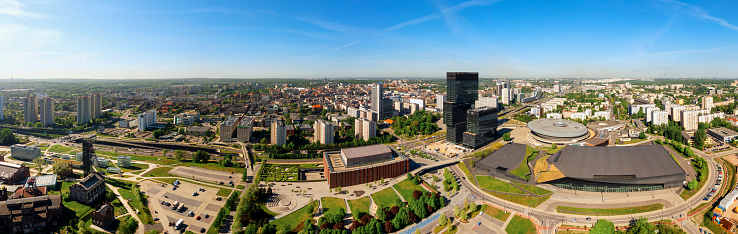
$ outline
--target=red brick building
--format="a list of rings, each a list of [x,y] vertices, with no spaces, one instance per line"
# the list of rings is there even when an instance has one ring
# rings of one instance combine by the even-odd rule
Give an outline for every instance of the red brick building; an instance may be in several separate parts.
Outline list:
[[[326,177],[329,184],[329,188],[344,187],[372,182],[383,178],[388,179],[403,175],[409,172],[409,159],[400,153],[388,146],[382,145],[369,146],[350,148],[334,151],[324,152],[323,164]]]

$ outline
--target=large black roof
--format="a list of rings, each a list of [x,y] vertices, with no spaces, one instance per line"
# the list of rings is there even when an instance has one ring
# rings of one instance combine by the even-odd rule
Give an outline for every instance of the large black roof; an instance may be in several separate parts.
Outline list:
[[[660,145],[617,146],[601,147],[577,146],[570,145],[565,147],[555,154],[549,157],[547,161],[557,167],[566,177],[584,179],[601,179],[609,177],[622,177],[636,179],[671,175],[686,174],[683,170],[664,148]]]
[[[511,171],[518,167],[523,160],[525,156],[526,145],[514,143],[509,143],[511,144],[507,144],[483,159],[476,164],[483,166],[493,169],[502,169],[502,171]]]

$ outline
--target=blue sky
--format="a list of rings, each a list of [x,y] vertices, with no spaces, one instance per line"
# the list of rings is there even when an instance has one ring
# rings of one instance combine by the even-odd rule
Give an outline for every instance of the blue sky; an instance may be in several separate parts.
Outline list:
[[[181,78],[185,77],[246,78],[397,77],[444,77],[446,71],[478,71],[482,77],[524,78],[551,77],[738,77],[738,0],[716,1],[628,0],[506,1],[484,0],[458,1],[413,1],[391,0],[369,1],[134,1],[0,0],[0,78]]]

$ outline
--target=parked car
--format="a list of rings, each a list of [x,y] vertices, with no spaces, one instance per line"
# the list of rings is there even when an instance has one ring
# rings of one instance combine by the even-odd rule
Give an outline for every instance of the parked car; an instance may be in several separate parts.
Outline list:
[[[201,218],[202,217],[198,216],[197,215],[196,220],[200,220]]]

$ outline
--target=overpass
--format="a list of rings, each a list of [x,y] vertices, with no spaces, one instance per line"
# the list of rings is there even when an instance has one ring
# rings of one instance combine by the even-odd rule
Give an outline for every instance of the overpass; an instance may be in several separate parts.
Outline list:
[[[450,159],[448,160],[447,160],[436,162],[432,164],[426,165],[416,169],[410,172],[412,175],[415,175],[426,172],[426,171],[439,168],[443,168],[443,167],[455,164],[462,161],[462,159]]]

